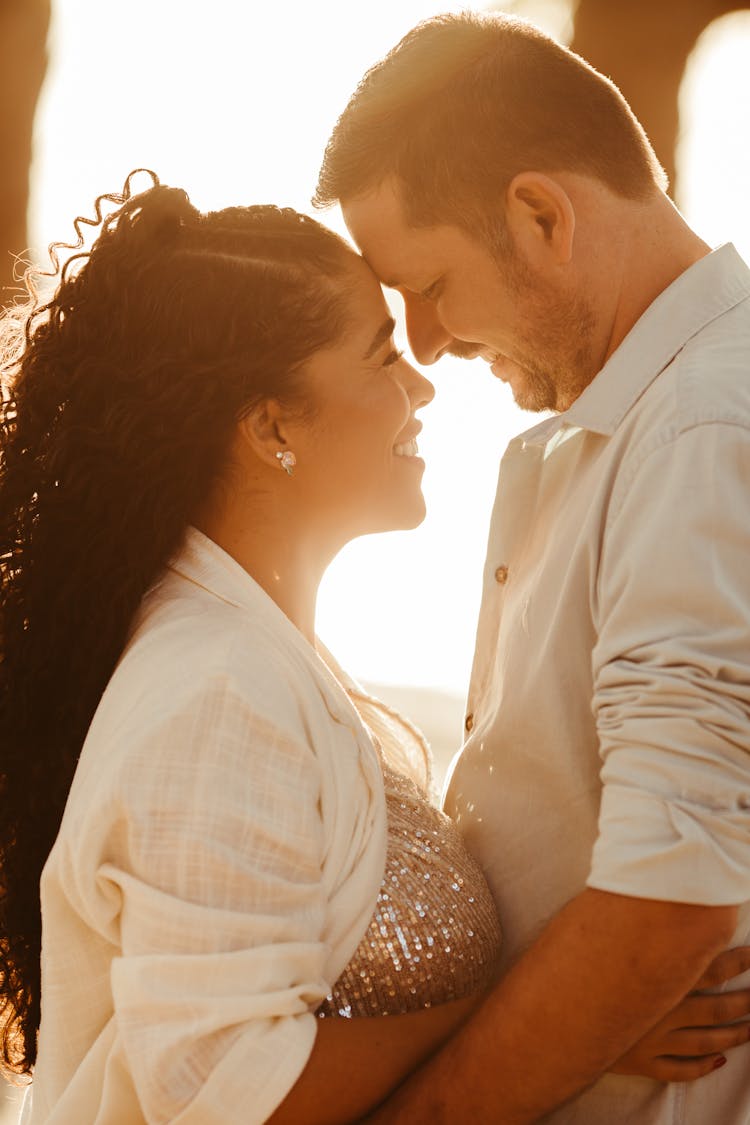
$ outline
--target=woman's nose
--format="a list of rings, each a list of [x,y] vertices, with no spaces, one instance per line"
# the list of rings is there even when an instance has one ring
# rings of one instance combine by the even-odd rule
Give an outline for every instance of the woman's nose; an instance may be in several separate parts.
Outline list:
[[[419,297],[407,293],[403,295],[405,307],[406,330],[411,350],[415,358],[420,364],[429,365],[435,362],[446,347],[453,342],[453,338],[443,326],[432,303]]]
[[[434,398],[435,388],[431,381],[414,368],[411,364],[405,362],[404,367],[405,374],[404,385],[414,411],[428,404]]]

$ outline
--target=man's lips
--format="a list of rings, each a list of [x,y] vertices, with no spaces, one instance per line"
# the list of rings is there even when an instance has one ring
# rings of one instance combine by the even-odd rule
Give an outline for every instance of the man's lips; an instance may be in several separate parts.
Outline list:
[[[481,347],[478,353],[481,357],[488,364],[493,375],[503,381],[507,383],[509,375],[508,368],[515,366],[511,360],[503,354],[485,347]]]
[[[490,365],[490,369],[493,375],[503,381],[507,383],[507,373],[503,369],[505,365],[502,360],[498,359]]]
[[[494,376],[505,383],[509,382],[514,373],[521,370],[520,366],[508,357],[477,343],[468,341],[454,340],[452,344],[445,348],[439,355],[450,355],[457,358],[469,360],[480,357],[485,360]]]
[[[514,380],[520,378],[523,382],[527,378],[526,374],[527,370],[523,365],[513,360],[506,356],[501,355],[496,357],[496,359],[490,364],[490,368],[494,376],[507,384],[512,384]]]

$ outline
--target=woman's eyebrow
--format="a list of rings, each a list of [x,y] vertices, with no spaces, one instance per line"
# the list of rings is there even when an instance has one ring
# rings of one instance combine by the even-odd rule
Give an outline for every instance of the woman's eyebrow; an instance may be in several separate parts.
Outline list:
[[[397,324],[393,317],[389,317],[383,323],[377,331],[372,342],[362,358],[366,360],[372,357],[378,349],[393,333]]]

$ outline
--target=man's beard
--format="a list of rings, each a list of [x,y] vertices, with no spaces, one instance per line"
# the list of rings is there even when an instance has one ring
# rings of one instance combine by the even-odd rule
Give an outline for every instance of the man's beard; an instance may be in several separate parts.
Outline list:
[[[548,410],[559,412],[566,411],[592,381],[598,368],[593,356],[592,340],[595,317],[587,301],[580,297],[568,304],[555,307],[535,343],[535,355],[522,364],[525,377],[523,384],[514,388],[514,399],[521,409],[536,412]],[[536,358],[541,350],[541,359]]]
[[[531,331],[521,345],[526,354],[518,360],[525,374],[525,384],[513,389],[515,401],[522,409],[537,412],[547,410],[560,412],[568,409],[593,379],[598,369],[593,352],[595,318],[591,302],[581,293],[566,293],[540,278],[512,250],[504,256],[503,275],[512,288],[519,305],[525,312],[525,320]]]
[[[550,410],[559,412],[567,410],[593,379],[600,367],[594,356],[593,341],[595,318],[591,303],[581,294],[562,294],[553,286],[540,280],[518,255],[513,244],[505,242],[502,249],[495,245],[493,252],[503,279],[524,312],[524,318],[528,325],[526,337],[519,340],[519,354],[514,361],[524,374],[524,384],[513,388],[514,400],[521,409],[534,412]],[[469,360],[486,351],[487,347],[475,342],[455,340],[446,353]]]

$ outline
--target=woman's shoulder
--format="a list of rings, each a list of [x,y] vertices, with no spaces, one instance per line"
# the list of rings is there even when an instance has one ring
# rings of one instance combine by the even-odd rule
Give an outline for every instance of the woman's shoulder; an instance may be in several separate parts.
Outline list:
[[[214,801],[226,802],[230,791],[234,802],[250,809],[258,791],[268,792],[277,783],[288,791],[314,795],[330,788],[329,779],[340,764],[346,777],[357,775],[360,746],[354,731],[331,717],[335,709],[316,680],[314,667],[306,668],[285,636],[236,607],[211,600],[174,596],[167,591],[143,614],[100,701],[83,747],[71,795],[71,816],[89,821],[89,809],[96,807],[103,825],[105,807],[127,809],[127,818],[148,820],[152,809],[165,807],[164,786],[178,806],[211,808]]]
[[[106,753],[113,764],[117,759],[125,769],[146,755],[161,759],[203,757],[209,742],[218,750],[220,742],[243,744],[243,752],[249,759],[255,746],[284,745],[290,755],[324,755],[336,701],[324,698],[328,687],[320,682],[313,662],[284,627],[273,619],[180,584],[167,578],[159,591],[146,600],[124,652],[108,684],[89,730],[83,757]]]
[[[195,683],[223,678],[237,689],[263,699],[275,696],[274,688],[283,689],[287,699],[290,691],[302,689],[311,672],[302,652],[304,643],[294,627],[275,606],[269,608],[267,596],[257,597],[256,604],[240,604],[187,580],[179,573],[168,571],[144,599],[118,667],[145,671],[156,665],[159,680],[189,681]]]

